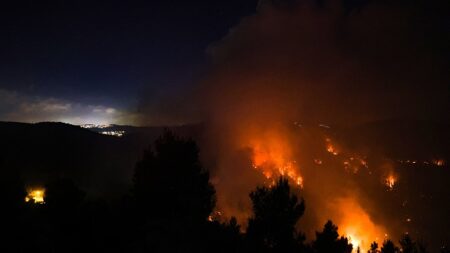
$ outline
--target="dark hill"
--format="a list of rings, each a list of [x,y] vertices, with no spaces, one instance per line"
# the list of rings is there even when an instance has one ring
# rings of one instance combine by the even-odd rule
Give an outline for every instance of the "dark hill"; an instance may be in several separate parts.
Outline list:
[[[82,187],[91,192],[109,193],[115,189],[119,191],[128,183],[135,163],[141,153],[141,149],[147,141],[142,138],[121,138],[104,135],[76,126],[62,123],[42,123],[32,124],[5,122],[0,122],[0,160],[2,164],[2,170],[13,170],[18,171],[27,184],[41,184],[55,177],[71,177]]]

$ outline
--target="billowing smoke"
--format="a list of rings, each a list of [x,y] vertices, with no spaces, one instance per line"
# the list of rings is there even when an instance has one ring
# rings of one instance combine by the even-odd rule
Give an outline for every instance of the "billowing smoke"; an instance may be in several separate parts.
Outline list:
[[[194,109],[194,119],[207,122],[201,149],[206,164],[212,171],[213,180],[218,192],[218,208],[228,215],[236,215],[242,222],[250,212],[248,194],[258,184],[269,184],[278,174],[290,177],[306,200],[306,214],[300,226],[309,236],[329,218],[333,219],[346,235],[354,237],[352,242],[366,246],[373,240],[383,240],[384,236],[404,232],[403,228],[390,219],[371,198],[378,189],[386,190],[383,177],[390,173],[385,163],[379,162],[367,165],[366,154],[362,151],[355,152],[339,143],[328,126],[351,126],[375,120],[394,118],[435,119],[448,118],[446,111],[449,106],[448,74],[449,40],[448,25],[444,21],[448,4],[443,1],[404,2],[388,3],[377,1],[360,5],[346,1],[261,1],[255,14],[245,18],[222,39],[208,49],[212,62],[211,71],[196,86],[184,107]],[[311,127],[323,124],[321,128]]]

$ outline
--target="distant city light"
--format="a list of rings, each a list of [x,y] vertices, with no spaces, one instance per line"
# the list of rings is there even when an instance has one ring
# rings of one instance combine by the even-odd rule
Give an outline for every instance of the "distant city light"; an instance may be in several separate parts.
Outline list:
[[[83,124],[81,125],[80,126],[80,127],[88,129],[97,128],[101,129],[111,127],[111,125],[109,124]]]
[[[91,129],[101,134],[106,135],[112,136],[121,137],[125,134],[125,131],[121,130],[110,130],[107,128],[112,128],[113,126],[114,125],[106,124],[83,124],[79,126],[86,129]],[[105,129],[102,131],[98,131],[98,129]]]
[[[125,131],[103,131],[99,133],[102,133],[100,134],[114,136],[118,137],[122,137],[125,133]]]

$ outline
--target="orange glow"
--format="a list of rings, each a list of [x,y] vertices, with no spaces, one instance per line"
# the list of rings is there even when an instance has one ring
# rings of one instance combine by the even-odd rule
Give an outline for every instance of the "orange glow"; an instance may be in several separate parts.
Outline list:
[[[331,139],[330,138],[326,138],[326,142],[327,142],[326,148],[327,152],[328,152],[334,155],[338,155],[339,153],[335,146],[331,143]]]
[[[338,153],[332,144],[328,144],[327,146],[327,150],[328,152],[333,154],[334,155],[338,155]]]
[[[211,213],[207,218],[208,221],[210,222],[217,221],[221,221],[222,219],[222,212],[220,211],[215,211]]]
[[[359,160],[361,165],[365,167],[366,168],[368,168],[368,164],[367,161],[363,160],[365,159],[360,158]]]
[[[303,188],[303,179],[300,175],[298,178],[297,176],[296,183],[296,184],[302,188]]]
[[[355,174],[358,173],[359,169],[359,167],[355,165],[348,161],[344,161],[343,163],[344,165],[344,169],[347,171],[349,171]]]
[[[262,172],[264,176],[268,179],[272,178],[273,173],[270,171],[267,170]],[[257,166],[254,167],[257,168]]]
[[[438,166],[444,166],[445,162],[443,159],[435,159],[434,161],[433,159],[433,164],[437,165]]]
[[[29,202],[32,201],[37,204],[44,204],[45,189],[43,188],[31,188],[26,192],[28,192],[27,196],[25,198],[25,202]]]
[[[309,149],[302,150],[300,139],[294,139],[290,132],[277,125],[269,127],[244,124],[237,135],[235,145],[242,150],[247,150],[250,157],[250,161],[253,169],[262,175],[264,185],[270,188],[276,183],[277,177],[282,176],[288,177],[292,185],[297,185],[301,188],[307,189],[315,185],[308,185],[308,178],[304,178],[301,172],[305,161],[315,165],[314,168],[319,174],[325,164],[331,166],[338,165],[343,166],[350,172],[356,173],[360,170],[368,169],[369,166],[365,156],[361,154],[352,153],[330,139],[326,138],[324,143],[318,147],[322,154],[329,152],[331,156],[321,157],[316,154],[307,153]],[[317,223],[317,227],[321,226],[326,220],[331,219],[339,228],[339,234],[348,237],[353,246],[355,253],[358,246],[362,252],[369,250],[371,242],[384,238],[386,232],[384,227],[374,223],[369,215],[359,202],[356,195],[353,191],[346,195],[341,192],[336,192],[336,196],[329,202],[319,203],[321,209],[317,213],[318,219],[324,222]],[[248,213],[242,214],[241,209],[235,208],[237,210],[224,210],[227,214],[240,215],[244,226]],[[226,202],[222,207],[230,209]],[[317,196],[322,196],[322,191],[318,191]],[[299,151],[304,151],[305,157],[300,156],[304,153]],[[325,188],[324,192],[329,191]]]
[[[350,198],[342,198],[335,202],[334,206],[338,211],[337,217],[335,219],[339,228],[339,233],[349,239],[349,241],[353,246],[353,250],[355,253],[359,246],[361,252],[365,252],[369,249],[372,242],[378,240],[378,238],[383,238],[387,231],[381,226],[375,224],[371,219],[369,215],[359,204],[356,199]]]
[[[349,241],[352,245],[354,251],[356,251],[359,247],[361,250],[361,244],[360,246],[361,242],[360,239],[358,237],[351,234],[347,234],[347,236],[349,240]]]
[[[265,132],[260,136],[249,139],[247,145],[251,148],[252,152],[251,161],[252,159],[253,168],[260,171],[264,175],[266,179],[271,179],[278,176],[284,176],[290,178],[297,186],[303,187],[303,178],[300,174],[296,161],[292,159],[292,151],[291,151],[288,138],[275,132]]]
[[[387,176],[385,180],[385,185],[390,189],[388,190],[392,190],[394,187],[396,183],[396,179],[394,175],[392,174],[391,174]]]

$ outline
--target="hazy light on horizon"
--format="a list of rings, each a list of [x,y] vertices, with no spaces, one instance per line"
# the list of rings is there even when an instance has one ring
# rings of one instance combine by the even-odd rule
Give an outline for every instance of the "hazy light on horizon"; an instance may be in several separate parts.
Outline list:
[[[62,122],[75,125],[90,124],[102,125],[113,124],[134,124],[137,122],[138,114],[126,110],[115,106],[102,104],[88,104],[78,101],[73,101],[49,97],[29,96],[16,91],[0,89],[0,116],[0,121],[12,121],[29,123],[44,122]]]

